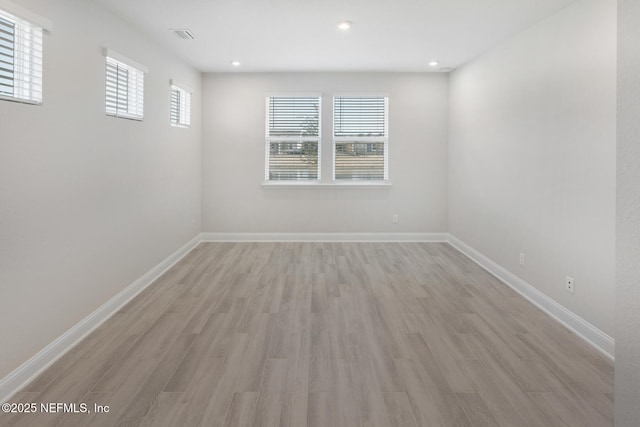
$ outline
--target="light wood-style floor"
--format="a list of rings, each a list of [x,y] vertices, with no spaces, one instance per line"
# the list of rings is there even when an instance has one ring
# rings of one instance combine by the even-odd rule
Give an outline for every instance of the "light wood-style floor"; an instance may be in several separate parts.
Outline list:
[[[201,245],[11,400],[15,402],[83,402],[110,406],[109,414],[72,414],[0,415],[0,425],[122,426],[409,426],[598,427],[613,426],[613,364],[446,243],[210,243]]]

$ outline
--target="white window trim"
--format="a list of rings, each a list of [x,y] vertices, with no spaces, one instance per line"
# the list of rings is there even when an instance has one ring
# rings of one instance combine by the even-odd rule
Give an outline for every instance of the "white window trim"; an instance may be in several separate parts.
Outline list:
[[[374,181],[355,181],[341,182],[337,181],[331,182],[314,182],[292,181],[268,181],[262,183],[262,187],[266,189],[316,189],[320,190],[327,189],[354,189],[379,190],[390,189],[393,184],[389,181]]]
[[[109,48],[104,48],[103,53],[105,57],[110,57],[115,60],[142,71],[145,75],[149,73],[149,70],[147,66],[141,64],[136,61]]]
[[[284,188],[288,185],[293,185],[297,187],[307,185],[314,186],[321,182],[322,178],[322,99],[323,101],[322,93],[267,93],[265,96],[265,153],[264,176],[263,187],[273,186],[275,188]],[[303,98],[310,97],[318,98],[318,137],[269,137],[269,121],[270,105],[269,101],[271,97],[299,97]],[[270,144],[272,139],[279,141],[303,142],[308,141],[317,142],[318,146],[318,153],[317,178],[313,180],[269,180],[269,164]]]
[[[374,186],[380,186],[381,183],[390,183],[389,170],[389,160],[390,156],[389,147],[389,96],[385,93],[336,93],[332,95],[331,111],[332,125],[332,183],[335,184],[345,182],[337,185],[355,185],[357,187],[369,185]],[[355,141],[353,137],[335,137],[335,99],[340,97],[383,97],[385,100],[385,125],[384,130],[385,136],[381,137],[359,137]],[[385,155],[384,158],[384,170],[383,172],[384,180],[338,180],[335,178],[336,152],[336,142],[383,142]]]
[[[192,94],[194,93],[194,90],[190,87],[189,86],[184,84],[181,82],[174,79],[170,79],[170,85],[173,86],[179,87],[179,88],[184,90]]]

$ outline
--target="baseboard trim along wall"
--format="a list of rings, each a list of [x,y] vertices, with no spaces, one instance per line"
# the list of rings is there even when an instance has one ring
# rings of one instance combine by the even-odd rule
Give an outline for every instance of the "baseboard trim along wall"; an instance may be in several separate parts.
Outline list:
[[[206,232],[202,234],[202,241],[207,242],[447,242],[449,234],[444,232],[440,233],[226,233]]]
[[[528,283],[518,277],[454,236],[450,235],[449,242],[452,246],[472,260],[494,276],[569,329],[610,359],[614,361],[615,342],[613,338],[552,299]]]
[[[0,402],[5,403],[18,391],[70,350],[79,342],[103,323],[154,281],[202,242],[447,242],[521,295],[565,326],[612,360],[614,356],[614,339],[559,304],[538,290],[449,233],[201,233],[169,256],[46,347],[0,381]]]
[[[197,236],[170,255],[146,273],[117,294],[96,310],[43,349],[9,374],[0,381],[0,402],[5,403],[18,391],[70,350],[84,338],[96,329],[159,277],[197,246],[201,241],[201,234]]]

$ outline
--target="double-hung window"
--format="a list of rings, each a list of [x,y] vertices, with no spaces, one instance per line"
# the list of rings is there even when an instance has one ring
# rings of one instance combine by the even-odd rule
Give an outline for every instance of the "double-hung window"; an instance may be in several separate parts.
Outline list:
[[[175,127],[188,128],[191,124],[191,91],[182,86],[177,85],[172,79],[171,84],[170,109],[170,124]]]
[[[388,98],[384,96],[335,96],[334,104],[334,180],[388,181]]]
[[[20,17],[0,8],[0,98],[27,103],[42,104],[43,52],[43,25]],[[32,14],[23,11],[27,16]]]
[[[105,106],[107,115],[112,116],[142,121],[143,120],[144,110],[144,78],[147,68],[109,49],[105,49],[106,63],[106,85]]]
[[[266,165],[265,180],[270,181],[303,181],[318,180],[320,176],[319,152],[320,148],[320,114],[321,98],[317,96],[269,96],[266,100],[267,119],[266,124]]]

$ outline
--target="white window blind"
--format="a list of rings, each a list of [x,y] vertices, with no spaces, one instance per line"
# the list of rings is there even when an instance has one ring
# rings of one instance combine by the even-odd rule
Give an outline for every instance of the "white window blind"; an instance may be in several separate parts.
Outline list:
[[[383,96],[369,96],[347,97],[334,97],[334,180],[357,180],[384,181],[388,180],[388,98]]]
[[[170,122],[173,127],[182,127],[186,128],[191,126],[191,92],[171,82],[170,116]]]
[[[320,96],[271,96],[267,98],[266,143],[266,180],[319,180],[320,112]]]
[[[142,120],[144,112],[144,77],[145,71],[140,67],[135,66],[114,58],[111,51],[107,51],[106,62],[106,114],[112,116],[138,120]]]
[[[38,104],[42,103],[43,48],[43,28],[0,9],[0,98],[8,99],[22,102]]]

